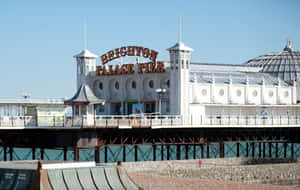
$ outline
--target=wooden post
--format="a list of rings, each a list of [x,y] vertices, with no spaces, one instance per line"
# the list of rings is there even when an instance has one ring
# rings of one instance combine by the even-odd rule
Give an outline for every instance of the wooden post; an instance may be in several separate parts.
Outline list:
[[[167,160],[170,160],[170,145],[166,145],[167,147]]]
[[[237,150],[236,155],[238,157],[240,157],[240,150],[239,152],[240,143],[238,141],[236,144],[236,152]]]
[[[134,150],[135,156],[135,162],[139,161],[138,160],[138,146],[136,145],[134,145],[134,148],[135,152]]]

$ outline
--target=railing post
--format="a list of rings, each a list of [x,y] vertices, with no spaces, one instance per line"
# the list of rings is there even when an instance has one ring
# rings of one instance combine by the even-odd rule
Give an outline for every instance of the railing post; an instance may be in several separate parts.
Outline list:
[[[173,126],[173,118],[171,118],[171,126]]]
[[[200,125],[204,124],[203,123],[202,120],[202,116],[201,114],[200,121]]]
[[[65,125],[65,116],[63,116],[63,128]]]
[[[0,117],[0,127],[1,125],[1,115]]]
[[[191,114],[191,125],[193,125],[192,120],[193,118]]]
[[[282,125],[281,114],[280,116],[280,125]]]
[[[13,116],[11,116],[12,126],[13,128],[14,125],[13,120]]]
[[[249,121],[248,120],[248,116],[246,116],[246,124],[247,126]]]
[[[255,126],[257,123],[257,116],[255,114]]]
[[[53,116],[53,124],[55,128],[55,116]]]
[[[212,125],[212,116],[210,116],[210,125]]]

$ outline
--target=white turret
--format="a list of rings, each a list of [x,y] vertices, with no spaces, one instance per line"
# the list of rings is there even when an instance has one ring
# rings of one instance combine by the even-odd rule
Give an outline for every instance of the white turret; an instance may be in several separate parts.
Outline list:
[[[77,89],[84,83],[86,82],[86,78],[90,72],[96,71],[96,58],[98,58],[98,56],[92,53],[86,49],[85,48],[82,52],[74,56],[76,58],[77,64]]]
[[[179,21],[179,41],[175,45],[168,49],[170,56],[171,67],[170,86],[170,106],[171,114],[188,115],[189,109],[189,99],[190,95],[189,80],[190,56],[193,49],[185,46],[181,40],[181,18]]]

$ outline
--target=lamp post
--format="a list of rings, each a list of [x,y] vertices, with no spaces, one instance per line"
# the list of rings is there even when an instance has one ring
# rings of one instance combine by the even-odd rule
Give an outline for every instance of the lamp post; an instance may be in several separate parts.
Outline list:
[[[166,93],[166,89],[161,88],[157,88],[159,89],[156,89],[156,93],[159,95],[159,113],[161,116],[161,99],[163,94]]]

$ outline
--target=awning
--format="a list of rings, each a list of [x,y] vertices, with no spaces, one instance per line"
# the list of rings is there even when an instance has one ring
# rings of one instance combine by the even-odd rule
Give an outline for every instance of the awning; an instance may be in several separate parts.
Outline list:
[[[134,99],[127,99],[122,102],[129,103],[138,103],[138,100]]]
[[[145,102],[143,103],[150,102],[156,102],[156,100],[154,99],[143,99],[139,102]]]

